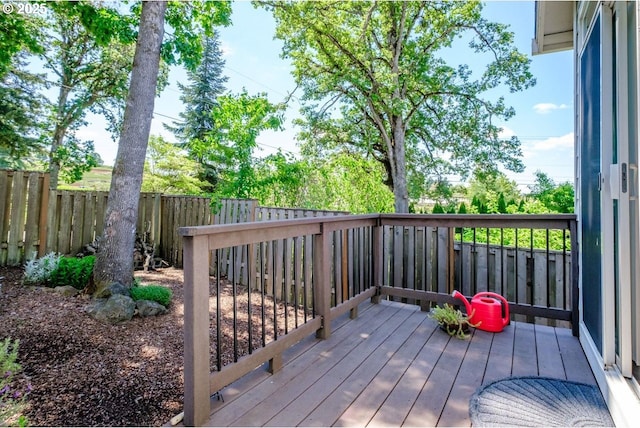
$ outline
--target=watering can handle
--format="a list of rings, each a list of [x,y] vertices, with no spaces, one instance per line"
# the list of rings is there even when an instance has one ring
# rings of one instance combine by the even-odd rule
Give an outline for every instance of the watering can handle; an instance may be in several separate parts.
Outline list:
[[[505,316],[502,320],[504,326],[508,325],[510,321],[509,309],[509,305],[507,301],[504,297],[499,294],[492,292],[482,292],[477,294],[484,296],[491,297],[501,301],[504,306],[505,310]]]

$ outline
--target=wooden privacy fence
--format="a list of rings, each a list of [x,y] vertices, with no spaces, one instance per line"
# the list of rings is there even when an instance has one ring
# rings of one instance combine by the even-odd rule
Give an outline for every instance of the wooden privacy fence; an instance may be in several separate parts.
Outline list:
[[[0,170],[0,266],[9,265],[18,265],[24,261],[24,255],[43,254],[43,244],[46,240],[46,216],[48,200],[49,176],[50,175],[40,172]]]
[[[53,252],[69,255],[74,255],[81,251],[84,245],[91,243],[102,235],[104,227],[104,218],[109,192],[99,191],[87,191],[49,190],[49,174],[41,172],[0,170],[0,266],[22,264],[26,261]],[[274,220],[278,219],[346,214],[337,212],[259,207],[256,200],[223,199],[212,208],[210,198],[193,196],[176,196],[153,193],[141,193],[140,197],[136,232],[140,235],[145,235],[154,245],[157,254],[173,266],[182,267],[183,259],[182,241],[178,235],[178,228],[186,226],[192,226]],[[228,259],[223,264],[225,276],[228,266],[234,266]],[[231,257],[230,252],[225,252],[224,257]],[[235,263],[243,263],[239,258]]]
[[[24,171],[0,170],[0,265],[17,265],[50,252],[73,255],[81,251],[84,245],[92,242],[102,234],[104,226],[104,217],[109,192],[50,190],[48,173]],[[182,266],[182,243],[177,234],[178,227],[213,224],[213,217],[209,198],[186,196],[171,196],[154,193],[140,193],[137,226],[137,234],[146,234],[149,240],[154,243],[158,254],[171,264]]]
[[[274,280],[273,274],[277,276],[290,274],[290,264],[284,263],[285,257],[289,257],[287,249],[299,248],[302,244],[302,237],[297,237],[270,244],[259,248],[255,246],[248,245],[221,249],[216,257],[212,258],[211,269],[212,274],[216,272],[223,276],[236,276],[242,285],[248,285],[249,275],[257,276],[259,271],[248,272],[249,253],[255,260],[260,249],[262,256],[259,260],[262,265],[262,271],[265,276],[264,280],[272,285]],[[347,212],[337,211],[298,209],[267,207],[258,206],[255,200],[222,199],[215,217],[215,224],[227,224],[242,223],[254,221],[271,221],[304,218],[337,216],[348,214]],[[335,245],[341,246],[340,241],[336,241]],[[306,243],[307,249],[311,243]],[[215,270],[219,268],[219,272]]]

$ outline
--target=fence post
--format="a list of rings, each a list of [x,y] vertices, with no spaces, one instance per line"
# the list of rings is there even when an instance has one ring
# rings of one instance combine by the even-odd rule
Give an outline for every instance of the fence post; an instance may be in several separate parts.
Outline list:
[[[316,312],[322,319],[322,327],[316,331],[316,337],[322,339],[329,339],[331,332],[330,301],[331,297],[331,283],[330,279],[331,275],[330,269],[331,265],[331,237],[324,232],[324,224],[321,224],[321,231],[319,235],[314,235],[313,268],[313,284],[315,308]]]
[[[156,192],[153,196],[153,202],[151,235],[151,239],[153,243],[153,248],[156,255],[159,253],[160,243],[162,237],[161,232],[162,217],[161,200],[162,194]]]
[[[184,423],[188,426],[203,426],[210,416],[210,389],[209,385],[210,371],[209,361],[210,357],[209,326],[209,280],[207,268],[209,259],[208,236],[183,236],[184,252],[184,343],[184,383],[185,387],[184,400]]]
[[[50,190],[49,188],[50,184],[50,173],[43,173],[43,178],[41,186],[39,226],[39,236],[38,257],[42,257],[46,254],[47,244],[47,230],[48,210]]]

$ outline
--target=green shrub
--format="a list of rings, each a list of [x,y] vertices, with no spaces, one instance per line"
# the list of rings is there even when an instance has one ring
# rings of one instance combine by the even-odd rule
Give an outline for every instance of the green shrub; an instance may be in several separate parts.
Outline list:
[[[172,297],[172,290],[168,287],[157,285],[145,285],[147,286],[133,287],[131,289],[131,296],[135,301],[140,300],[149,300],[157,302],[166,307],[170,304]]]
[[[77,289],[81,290],[85,288],[89,282],[92,274],[95,261],[95,256],[87,256],[82,258],[70,257],[65,257],[61,258],[56,269],[51,274],[47,282],[48,285],[52,287],[70,285]]]
[[[52,252],[40,258],[28,261],[25,265],[24,278],[24,284],[46,284],[52,273],[57,269],[59,262],[62,257],[61,255]]]
[[[31,390],[31,384],[27,385],[26,390],[16,386],[14,379],[22,369],[19,363],[17,363],[19,340],[12,341],[9,337],[0,342],[0,426],[26,426],[29,422],[23,414],[25,407],[25,398]]]

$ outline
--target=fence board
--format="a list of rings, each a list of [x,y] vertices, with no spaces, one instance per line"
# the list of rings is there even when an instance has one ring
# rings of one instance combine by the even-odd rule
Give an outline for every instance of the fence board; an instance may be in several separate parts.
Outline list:
[[[9,233],[7,259],[7,265],[19,265],[21,257],[21,250],[24,245],[23,238],[25,223],[25,209],[26,197],[25,174],[22,172],[16,172],[14,175],[12,196],[11,199],[11,220],[9,228]]]
[[[38,252],[40,233],[40,214],[41,206],[42,184],[42,174],[33,173],[29,175],[27,182],[27,206],[24,246],[24,259],[32,259],[36,257]]]
[[[71,220],[70,218],[71,228],[70,253],[74,253],[84,245],[83,238],[83,231],[84,225],[81,223],[84,218],[84,210],[85,200],[88,195],[85,193],[81,194],[73,194],[73,212]]]
[[[12,175],[9,175],[9,171],[4,170],[0,170],[0,216],[1,214],[0,223],[0,265],[5,265],[8,247],[8,237],[10,213],[10,190],[12,187]]]
[[[80,245],[83,246],[91,243],[94,239],[96,209],[96,195],[92,192],[87,192],[85,195],[84,202],[81,234]]]

